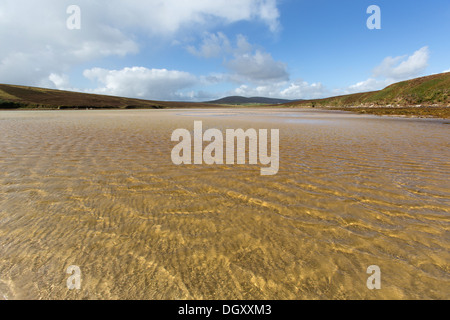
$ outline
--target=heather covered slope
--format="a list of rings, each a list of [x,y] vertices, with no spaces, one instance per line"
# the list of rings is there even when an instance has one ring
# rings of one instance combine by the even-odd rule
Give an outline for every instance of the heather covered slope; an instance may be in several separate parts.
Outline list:
[[[0,84],[0,109],[10,109],[27,108],[40,109],[84,109],[88,108],[97,109],[109,108],[113,109],[117,108],[128,109],[156,108],[199,107],[211,107],[211,104],[175,102],[155,101],[127,98],[117,97],[82,93],[39,88]]]

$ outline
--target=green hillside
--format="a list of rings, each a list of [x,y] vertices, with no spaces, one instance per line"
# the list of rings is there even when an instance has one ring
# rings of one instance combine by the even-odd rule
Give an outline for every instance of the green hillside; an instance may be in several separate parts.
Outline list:
[[[450,73],[444,73],[401,82],[392,85],[382,90],[371,92],[354,94],[315,100],[309,100],[289,105],[329,106],[330,107],[354,107],[358,106],[363,107],[389,106],[406,107],[422,105],[423,106],[436,106],[445,107],[450,106]]]
[[[285,106],[294,107],[317,107],[368,114],[425,117],[450,118],[450,73],[443,73],[430,76],[418,78],[393,84],[380,91],[353,94],[322,99],[314,100],[308,100],[292,103],[285,104]]]

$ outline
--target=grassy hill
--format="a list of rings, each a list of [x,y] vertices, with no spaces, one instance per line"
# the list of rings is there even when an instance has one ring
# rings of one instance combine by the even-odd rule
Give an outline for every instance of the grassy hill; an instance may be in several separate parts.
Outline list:
[[[305,105],[326,106],[348,107],[353,106],[415,106],[419,105],[428,106],[450,106],[450,72],[413,79],[393,84],[382,90],[378,91],[340,96],[323,99],[301,101],[292,105]]]
[[[16,109],[21,108],[44,109],[114,109],[118,108],[125,109],[147,109],[201,107],[211,107],[211,104],[197,103],[171,102],[146,100],[82,93],[56,90],[40,88],[0,84],[0,109]]]
[[[264,104],[268,105],[283,104],[293,102],[292,100],[280,99],[269,98],[261,97],[254,97],[250,98],[239,96],[229,96],[231,97],[226,97],[221,99],[207,102],[208,103],[226,105],[258,105],[256,104],[264,105]]]
[[[407,115],[422,116],[426,117],[431,116],[443,118],[450,118],[450,73],[442,73],[401,82],[391,85],[380,91],[353,94],[314,100],[308,100],[292,103],[285,104],[285,106],[296,107],[323,107],[340,110],[383,115]]]

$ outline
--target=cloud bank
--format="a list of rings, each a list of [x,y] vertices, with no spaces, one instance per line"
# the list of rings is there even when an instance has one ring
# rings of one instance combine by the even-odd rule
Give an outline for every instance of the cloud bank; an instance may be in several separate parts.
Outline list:
[[[125,68],[121,70],[110,70],[99,68],[95,68],[84,71],[84,76],[92,81],[97,82],[100,86],[91,92],[102,94],[140,98],[146,98],[158,100],[179,100],[182,96],[179,91],[187,88],[197,83],[197,78],[186,72],[176,71],[172,71],[164,69],[149,69],[142,67],[134,67],[130,68]]]

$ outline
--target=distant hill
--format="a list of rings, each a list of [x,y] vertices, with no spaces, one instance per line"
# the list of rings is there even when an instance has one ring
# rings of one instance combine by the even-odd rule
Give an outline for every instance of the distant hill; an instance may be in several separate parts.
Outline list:
[[[193,108],[216,107],[220,108],[226,105],[262,105],[272,107],[325,107],[343,110],[349,108],[356,112],[371,113],[398,114],[401,107],[409,109],[404,110],[404,114],[429,114],[445,118],[450,117],[450,72],[410,80],[397,83],[379,91],[354,94],[315,100],[299,100],[295,101],[257,97],[253,98],[237,97],[229,97],[218,100],[202,103],[174,102],[145,100],[57,90],[4,84],[0,84],[0,109],[18,109],[22,108],[43,109],[145,109],[175,108]],[[418,110],[417,106],[422,106],[422,110]]]
[[[396,107],[423,106],[437,106],[446,107],[450,106],[450,72],[448,72],[414,79],[393,84],[380,91],[368,92],[314,100],[308,100],[292,103],[288,103],[289,106],[315,106],[342,107],[363,106],[367,107],[390,106]]]
[[[157,101],[118,97],[57,90],[41,88],[12,85],[0,84],[0,109],[17,109],[22,108],[45,109],[149,109],[172,108],[186,108],[211,107],[211,104],[198,103],[176,102]]]
[[[282,104],[293,102],[294,100],[279,99],[260,97],[253,97],[249,98],[240,96],[229,96],[231,97],[226,97],[221,99],[207,102],[206,103],[225,105],[246,105],[265,104],[269,105]]]

